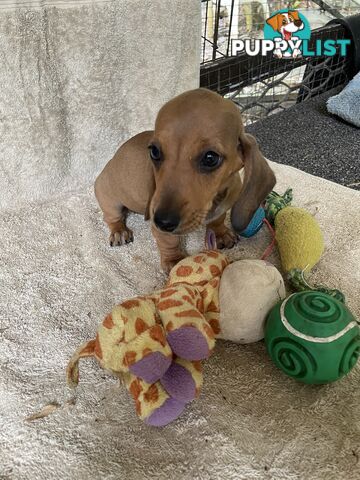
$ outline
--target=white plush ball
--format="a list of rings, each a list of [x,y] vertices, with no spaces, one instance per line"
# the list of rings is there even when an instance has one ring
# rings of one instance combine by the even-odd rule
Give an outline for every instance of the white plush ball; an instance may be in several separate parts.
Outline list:
[[[220,305],[220,325],[221,331],[219,338],[245,344],[261,340],[264,336],[264,328],[267,315],[274,305],[285,297],[285,288],[283,279],[279,271],[271,264],[265,261],[248,259],[234,262],[225,268],[221,278],[219,295]]]

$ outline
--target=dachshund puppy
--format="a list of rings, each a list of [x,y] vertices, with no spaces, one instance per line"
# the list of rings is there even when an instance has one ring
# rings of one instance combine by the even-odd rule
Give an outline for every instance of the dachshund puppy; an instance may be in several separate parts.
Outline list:
[[[218,248],[231,248],[237,240],[236,232],[240,232],[246,227],[255,211],[275,185],[275,176],[260,152],[255,140],[251,135],[244,133],[240,112],[234,103],[209,90],[199,88],[183,93],[165,104],[157,115],[154,131],[145,131],[133,137],[120,147],[96,180],[95,185],[96,196],[110,230],[110,246],[122,245],[133,241],[133,232],[125,225],[128,210],[145,215],[145,219],[151,219],[153,234],[159,248],[163,270],[168,271],[184,256],[181,246],[181,237],[205,224],[215,232]],[[226,213],[231,208],[231,222],[235,232],[224,225]],[[244,167],[244,180],[242,181],[239,172]]]

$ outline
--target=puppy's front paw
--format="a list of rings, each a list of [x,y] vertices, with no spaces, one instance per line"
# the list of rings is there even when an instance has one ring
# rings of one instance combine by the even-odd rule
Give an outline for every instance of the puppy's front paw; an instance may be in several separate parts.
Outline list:
[[[185,258],[185,255],[182,254],[174,258],[161,258],[161,266],[163,270],[167,275],[175,265],[184,258]]]
[[[225,228],[221,233],[216,233],[216,238],[217,248],[220,249],[228,248],[229,249],[233,247],[237,242],[237,235],[230,229],[226,227]]]
[[[133,242],[133,238],[134,239],[132,230],[126,227],[122,229],[111,233],[109,239],[110,246],[119,246]]]

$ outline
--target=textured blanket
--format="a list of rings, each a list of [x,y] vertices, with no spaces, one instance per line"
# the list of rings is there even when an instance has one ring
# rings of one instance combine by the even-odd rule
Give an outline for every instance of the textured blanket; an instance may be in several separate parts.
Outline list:
[[[200,35],[200,3],[196,0],[79,0],[0,0],[0,90],[0,208],[15,208],[31,200],[42,200],[63,192],[76,191],[93,183],[96,175],[124,141],[143,130],[152,128],[157,110],[169,99],[185,90],[196,87],[198,82]]]
[[[122,141],[143,129],[151,128],[158,108],[172,96],[197,85],[200,29],[200,1],[191,0],[1,0],[0,5],[0,88],[0,417],[0,480],[7,480],[198,479],[354,480],[360,478],[359,415],[360,366],[339,383],[318,388],[299,384],[276,369],[266,353],[263,343],[241,346],[219,341],[204,370],[205,386],[199,399],[188,407],[178,421],[162,429],[149,428],[136,418],[127,390],[91,360],[81,366],[82,379],[75,396],[65,385],[65,368],[72,353],[81,342],[93,338],[98,324],[114,304],[164,285],[165,279],[159,268],[158,253],[147,222],[133,214],[128,221],[135,234],[135,243],[119,249],[108,247],[108,234],[90,187],[94,178]],[[360,193],[283,166],[275,165],[279,192],[292,185],[296,204],[310,210],[319,221],[325,234],[326,250],[312,280],[342,289],[350,307],[359,317],[360,245]],[[265,229],[254,238],[242,241],[228,253],[230,258],[258,258],[271,240]],[[203,248],[203,231],[187,239],[189,253]],[[275,253],[270,260],[279,264]]]
[[[327,104],[329,112],[334,114],[360,128],[360,71],[345,87],[340,93],[328,99]]]
[[[324,386],[306,386],[288,378],[271,363],[262,342],[246,346],[218,341],[213,355],[204,365],[205,384],[200,398],[190,404],[177,421],[162,429],[148,427],[136,418],[131,400],[125,388],[92,361],[84,362],[81,369],[82,380],[75,394],[65,386],[65,367],[75,348],[82,342],[93,337],[98,324],[115,303],[163,285],[165,278],[159,269],[158,253],[148,225],[140,216],[131,215],[128,221],[136,236],[133,244],[119,248],[109,248],[108,235],[92,192],[63,195],[41,203],[30,203],[20,210],[0,214],[0,479],[7,479],[165,479],[299,479],[354,480],[360,477],[360,413],[359,398],[360,365],[347,377],[337,383]],[[310,210],[316,217],[324,232],[327,248],[314,273],[313,280],[343,290],[353,312],[360,317],[360,193],[309,175],[292,168],[273,164],[278,177],[277,189],[281,192],[290,185],[294,188],[295,203]],[[258,258],[269,243],[269,233],[264,229],[255,238],[243,239],[228,253],[231,258]],[[187,247],[190,252],[203,248],[203,231],[188,238]],[[269,259],[278,265],[276,253]]]

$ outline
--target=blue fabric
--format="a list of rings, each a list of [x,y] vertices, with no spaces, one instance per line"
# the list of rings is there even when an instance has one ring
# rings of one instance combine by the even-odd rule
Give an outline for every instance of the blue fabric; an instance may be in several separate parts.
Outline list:
[[[360,127],[360,71],[339,94],[332,97],[327,101],[328,112],[336,115],[358,127]]]
[[[265,217],[265,211],[263,207],[259,207],[256,211],[246,229],[241,232],[240,235],[247,238],[252,236],[256,234],[261,228],[263,225],[263,221]]]

